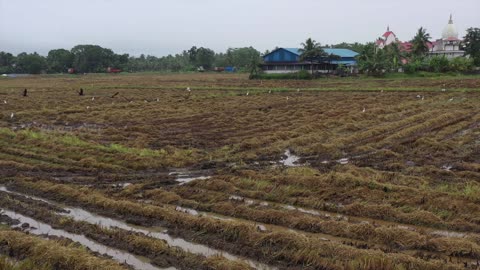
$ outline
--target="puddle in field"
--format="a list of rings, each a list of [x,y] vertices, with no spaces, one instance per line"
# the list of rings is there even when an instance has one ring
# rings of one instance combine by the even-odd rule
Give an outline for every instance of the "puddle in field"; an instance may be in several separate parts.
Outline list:
[[[446,171],[452,171],[450,170],[454,167],[452,165],[446,164],[444,165],[440,168]]]
[[[349,158],[344,158],[337,160],[337,164],[338,163],[342,165],[345,165],[349,163]]]
[[[73,234],[62,230],[52,228],[51,226],[28,217],[8,210],[1,210],[1,213],[8,216],[13,219],[19,220],[21,224],[28,223],[31,227],[26,230],[30,233],[37,235],[44,235],[68,238],[73,241],[81,244],[87,247],[94,252],[97,252],[101,254],[105,254],[115,260],[121,263],[125,263],[136,269],[147,270],[157,270],[164,269],[173,270],[176,268],[159,268],[150,264],[148,259],[140,256],[136,256],[126,252],[113,248],[105,246],[89,239],[82,235]],[[14,227],[19,227],[22,225],[15,225]]]
[[[128,182],[127,182],[125,183],[119,183],[111,184],[111,187],[117,188],[121,188],[122,189],[127,187],[133,184]]]
[[[189,214],[194,216],[198,216],[199,215],[198,211],[194,210],[195,209],[186,208],[178,206],[176,206],[175,210],[179,212],[181,212]]]
[[[229,253],[214,249],[207,246],[193,243],[180,238],[175,238],[167,234],[167,230],[165,228],[157,227],[146,227],[127,224],[126,222],[98,215],[82,209],[73,207],[66,207],[58,203],[56,203],[33,196],[31,196],[9,190],[4,186],[0,186],[1,190],[7,192],[30,198],[34,200],[40,200],[62,208],[67,212],[58,214],[70,217],[77,221],[83,221],[101,226],[105,228],[111,228],[116,227],[124,230],[136,232],[155,238],[164,240],[171,246],[182,248],[184,250],[196,254],[206,256],[212,256],[219,255],[231,260],[244,261],[254,268],[262,270],[273,270],[277,268],[251,260],[238,257]],[[198,214],[196,210],[185,208],[180,208],[192,213],[194,212]],[[219,219],[228,219],[219,216],[215,216],[207,215]]]
[[[199,255],[210,256],[220,255],[230,260],[235,260],[244,261],[256,269],[262,269],[266,270],[271,269],[276,269],[276,268],[253,261],[241,258],[231,254],[202,245],[193,243],[180,238],[175,238],[167,234],[167,230],[160,227],[155,228],[138,226],[128,224],[122,221],[97,215],[82,209],[67,207],[64,209],[69,211],[69,213],[63,215],[70,217],[78,221],[84,221],[90,223],[99,225],[103,227],[110,228],[115,227],[126,230],[141,233],[150,237],[165,240],[170,246],[179,247],[186,251]],[[191,209],[181,208],[186,210],[195,211],[198,216],[198,212]]]
[[[4,186],[0,186],[0,191],[1,191],[12,194],[22,196],[26,198],[34,200],[43,202],[49,204],[53,205],[55,204],[49,201],[38,197],[32,196],[17,192],[9,190]]]
[[[463,238],[467,235],[464,233],[449,231],[445,231],[437,230],[432,232],[429,234],[443,237],[454,238]]]
[[[288,149],[284,152],[284,156],[286,156],[279,161],[279,162],[285,166],[290,167],[300,166],[301,165],[296,163],[300,160],[300,159],[301,158],[291,153],[292,152]]]
[[[180,170],[176,170],[169,173],[170,176],[175,176],[176,178],[175,180],[181,185],[191,182],[195,180],[205,180],[211,178],[211,176],[203,175],[207,172],[205,171],[193,171],[178,169]]]

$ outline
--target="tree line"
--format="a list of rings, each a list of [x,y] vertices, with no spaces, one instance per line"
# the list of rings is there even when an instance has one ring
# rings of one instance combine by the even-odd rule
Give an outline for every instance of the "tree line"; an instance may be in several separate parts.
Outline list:
[[[232,66],[241,71],[245,71],[255,74],[260,71],[258,65],[262,62],[261,53],[253,47],[230,48],[225,52],[216,52],[208,48],[194,46],[178,54],[159,57],[143,54],[137,57],[126,54],[116,54],[110,49],[95,45],[77,45],[70,50],[62,49],[56,49],[49,51],[47,57],[34,53],[21,53],[15,56],[7,52],[0,52],[0,74],[7,73],[26,73],[30,74],[49,73],[65,73],[70,67],[79,73],[86,73],[105,72],[108,67],[130,72],[161,71],[179,72],[183,71],[210,70],[216,67]],[[427,45],[430,41],[430,36],[425,29],[421,27],[411,41],[412,46],[410,52],[400,48],[399,43],[393,43],[380,49],[373,42],[364,44],[358,43],[342,43],[323,46],[310,38],[301,44],[301,60],[312,63],[327,60],[336,60],[336,55],[327,55],[322,48],[326,47],[350,49],[359,53],[357,57],[358,67],[361,72],[374,75],[397,71],[401,69],[408,73],[413,73],[419,71],[446,72],[450,71],[461,72],[470,70],[475,66],[480,66],[480,28],[469,28],[462,44],[462,48],[470,58],[463,58],[448,59],[444,57],[427,57],[429,49]]]
[[[174,72],[185,71],[193,71],[201,67],[202,70],[210,70],[216,67],[234,66],[239,70],[248,70],[252,63],[260,63],[261,59],[261,53],[252,47],[234,48],[230,48],[225,52],[217,53],[208,48],[194,46],[178,54],[159,57],[143,54],[138,57],[132,56],[128,54],[116,54],[110,49],[95,45],[77,45],[70,50],[62,49],[58,49],[50,50],[46,56],[39,55],[38,53],[21,53],[15,56],[7,52],[0,52],[0,74],[7,73],[25,73],[29,74],[50,73],[65,73],[72,67],[77,73],[88,73],[105,72],[108,67],[119,69],[131,72],[156,71],[170,71]]]

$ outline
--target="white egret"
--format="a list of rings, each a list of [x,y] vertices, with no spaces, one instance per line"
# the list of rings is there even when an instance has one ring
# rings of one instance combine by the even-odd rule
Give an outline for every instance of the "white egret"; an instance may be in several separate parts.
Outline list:
[[[364,106],[362,112],[362,113],[366,112],[366,108]]]
[[[14,117],[14,113],[12,112],[10,116],[11,119],[15,118]]]

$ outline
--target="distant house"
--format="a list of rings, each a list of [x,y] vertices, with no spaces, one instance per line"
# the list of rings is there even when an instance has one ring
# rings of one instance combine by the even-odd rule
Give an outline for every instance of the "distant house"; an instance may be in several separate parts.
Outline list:
[[[300,61],[300,57],[301,53],[299,48],[278,48],[273,51],[263,56],[264,65],[262,63],[262,68],[265,73],[291,73],[303,70],[310,71],[313,69],[313,73],[327,73],[336,70],[340,64],[348,68],[352,73],[356,68],[357,62],[355,57],[359,54],[349,49],[327,48],[322,49],[328,54],[338,56],[337,58],[326,57],[312,63],[309,61]]]
[[[452,14],[450,18],[442,33],[442,38],[437,40],[433,42],[427,42],[426,45],[429,49],[428,56],[444,56],[448,58],[452,58],[464,56],[465,52],[460,49],[462,41],[459,37],[459,34],[453,22]],[[388,26],[387,31],[379,38],[375,42],[378,48],[382,49],[389,45],[393,43],[397,43],[401,52],[410,53],[412,50],[413,44],[410,42],[401,42],[397,37],[393,31],[392,32]],[[402,59],[403,64],[404,63],[408,62],[407,59]]]

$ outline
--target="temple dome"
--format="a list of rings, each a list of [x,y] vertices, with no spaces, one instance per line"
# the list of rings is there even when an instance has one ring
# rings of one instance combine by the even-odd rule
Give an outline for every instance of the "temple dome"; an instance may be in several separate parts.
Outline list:
[[[447,25],[444,29],[442,33],[442,39],[446,40],[450,39],[458,39],[458,32],[454,24],[453,23],[452,15],[450,15],[450,19],[448,24]]]

